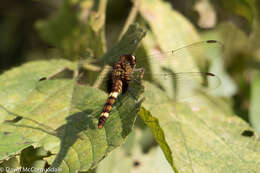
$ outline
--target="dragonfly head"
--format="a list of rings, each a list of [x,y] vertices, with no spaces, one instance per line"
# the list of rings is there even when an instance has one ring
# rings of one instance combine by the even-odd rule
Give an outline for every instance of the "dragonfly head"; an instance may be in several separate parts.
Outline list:
[[[120,59],[122,62],[128,61],[126,62],[130,63],[130,64],[133,68],[136,64],[136,60],[135,56],[131,55],[122,55],[121,54]]]

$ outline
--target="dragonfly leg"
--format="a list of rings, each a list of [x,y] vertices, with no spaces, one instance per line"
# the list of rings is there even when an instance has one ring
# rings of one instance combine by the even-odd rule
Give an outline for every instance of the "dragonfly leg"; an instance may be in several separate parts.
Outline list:
[[[144,73],[145,72],[144,68],[138,68],[133,70],[138,73],[136,77],[138,79],[134,79],[137,83],[141,84],[141,80],[143,79]]]
[[[137,102],[138,98],[134,92],[134,90],[132,90],[129,86],[128,91],[128,92]]]
[[[143,68],[135,68],[134,71],[136,72],[143,73],[144,75],[145,69]]]
[[[143,76],[144,74],[144,70],[143,68],[139,68],[139,69],[134,70],[139,73],[135,76],[132,75],[132,80],[134,84],[135,82],[135,85],[141,85],[142,83]],[[129,88],[128,86],[128,91],[131,96],[136,100],[138,100],[138,97],[137,97],[135,92],[134,91],[131,87],[131,84]]]

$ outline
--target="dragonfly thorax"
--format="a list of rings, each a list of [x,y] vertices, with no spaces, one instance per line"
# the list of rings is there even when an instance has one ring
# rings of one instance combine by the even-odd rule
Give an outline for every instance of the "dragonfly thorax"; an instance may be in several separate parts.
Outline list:
[[[135,56],[131,55],[121,55],[120,57],[120,61],[124,64],[128,64],[129,63],[130,64],[133,69],[136,64],[136,60]]]
[[[118,80],[122,80],[123,82],[127,82],[131,80],[130,78],[134,69],[136,64],[135,63],[135,57],[131,55],[121,55],[120,58],[121,59],[117,62],[115,64],[113,68],[112,75],[112,79],[113,81]]]

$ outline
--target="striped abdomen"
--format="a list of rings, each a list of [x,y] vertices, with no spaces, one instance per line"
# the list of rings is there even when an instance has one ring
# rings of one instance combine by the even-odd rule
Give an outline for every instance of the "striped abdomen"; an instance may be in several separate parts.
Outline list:
[[[98,123],[98,128],[102,128],[104,125],[104,124],[109,116],[109,115],[111,111],[113,103],[114,104],[117,97],[120,93],[122,89],[122,82],[119,78],[117,81],[116,79],[114,83],[113,81],[112,91],[110,93],[106,103],[103,108],[103,110],[99,118]]]

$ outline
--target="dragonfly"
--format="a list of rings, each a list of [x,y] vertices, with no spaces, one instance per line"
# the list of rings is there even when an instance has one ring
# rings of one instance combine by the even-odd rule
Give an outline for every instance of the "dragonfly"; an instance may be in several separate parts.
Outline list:
[[[135,80],[133,73],[136,72],[140,73],[141,76],[143,76],[145,72],[145,68],[136,68],[138,61],[138,57],[130,54],[120,55],[119,60],[115,62],[111,71],[109,79],[110,81],[110,88],[109,95],[101,113],[98,122],[98,128],[102,128],[107,120],[112,109],[113,105],[116,101],[116,99],[121,93],[125,93],[128,89],[129,82],[132,80]],[[179,97],[184,97],[188,95],[193,95],[189,93],[196,88],[203,86],[203,81],[205,87],[205,82],[214,81],[214,84],[211,84],[211,86],[207,85],[207,89],[210,90],[216,88],[220,85],[220,79],[214,74],[210,72],[187,72],[175,73],[168,70],[168,72],[157,74],[157,78],[159,77],[163,83],[170,80],[174,80],[175,84],[177,84],[179,88],[185,88],[183,93],[178,92],[181,96]],[[163,56],[164,59],[160,60],[160,62],[170,60],[174,61],[174,57],[179,56],[185,51],[189,50],[190,53],[193,50],[198,50],[203,47],[206,48],[219,48],[223,45],[221,43],[215,40],[208,40],[204,41],[198,42],[170,51],[161,53],[160,56]],[[155,54],[147,57],[147,59],[153,59],[160,54]],[[146,58],[141,58],[139,62],[141,63]],[[201,82],[197,81],[201,80]]]
[[[172,95],[176,100],[193,96],[196,89],[203,89],[207,92],[217,88],[221,83],[219,77],[213,73],[206,71],[199,71],[196,67],[192,67],[192,63],[187,65],[187,57],[196,57],[200,58],[207,52],[212,53],[212,51],[221,50],[223,46],[218,40],[207,40],[203,41],[197,42],[172,50],[164,52],[156,49],[157,53],[144,56],[135,56],[131,54],[125,54],[118,56],[116,61],[110,65],[110,70],[105,74],[98,75],[97,81],[106,81],[109,95],[102,109],[99,116],[97,128],[103,128],[116,101],[118,96],[127,92],[130,92],[129,84],[132,80],[136,80],[137,76],[143,78],[142,80],[151,82],[163,90],[171,91],[170,86],[174,86]],[[148,86],[143,86],[148,93],[150,88]],[[81,63],[79,69],[85,64]],[[186,70],[179,72],[180,69],[186,69]],[[48,79],[44,77],[40,81]],[[193,71],[187,69],[197,69]],[[186,66],[184,67],[178,68],[181,66]],[[219,55],[213,55],[214,57]],[[155,68],[150,66],[156,66]]]

